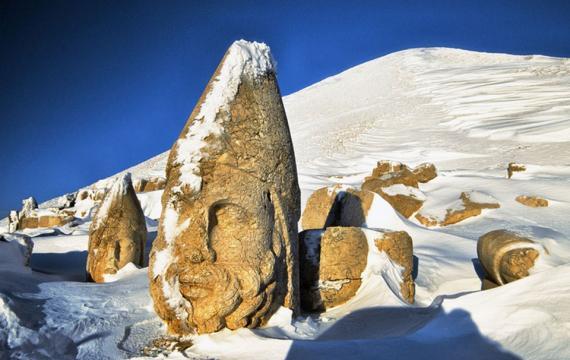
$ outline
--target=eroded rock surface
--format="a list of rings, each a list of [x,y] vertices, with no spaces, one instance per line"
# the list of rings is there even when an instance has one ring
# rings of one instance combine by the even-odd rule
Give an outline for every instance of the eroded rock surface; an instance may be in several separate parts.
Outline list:
[[[531,196],[521,195],[515,198],[516,201],[526,206],[531,207],[548,207],[549,203],[546,199],[536,196]]]
[[[371,191],[376,193],[383,197],[397,211],[406,218],[408,218],[418,211],[422,206],[425,200],[424,194],[419,189],[418,182],[427,182],[435,177],[435,166],[432,164],[422,164],[412,171],[409,167],[399,162],[385,161],[379,161],[371,176],[367,177],[362,185],[362,189]]]
[[[525,277],[529,275],[529,271],[534,265],[537,258],[539,257],[542,247],[530,239],[513,232],[505,230],[495,230],[481,236],[478,241],[477,248],[478,258],[485,272],[485,278],[483,282],[483,289],[499,285],[503,285]]]
[[[142,178],[136,179],[133,183],[134,188],[137,193],[141,193],[159,190],[163,190],[166,185],[166,179],[161,177],[152,177],[148,178]]]
[[[452,225],[472,217],[479,216],[484,209],[492,209],[499,208],[501,204],[494,202],[495,199],[485,194],[477,192],[462,192],[458,200],[451,204],[446,208],[444,218],[427,213],[420,212],[415,216],[418,221],[425,226],[431,227],[434,226],[445,226]]]
[[[163,209],[157,237],[153,244],[149,268],[150,290],[156,312],[166,323],[170,334],[209,333],[225,328],[256,327],[265,323],[280,306],[285,306],[297,313],[299,305],[297,224],[300,216],[300,194],[292,143],[269,49],[265,44],[251,43],[242,40],[234,43],[228,50],[202,95],[170,153],[167,165],[167,182],[162,199]]]
[[[132,185],[130,174],[126,174],[118,178],[106,195],[95,214],[90,228],[87,263],[86,267],[88,280],[92,280],[96,282],[105,282],[105,275],[114,274],[130,262],[138,266],[143,266],[144,247],[146,243],[147,231],[144,215]]]
[[[508,164],[507,171],[507,175],[508,179],[511,179],[514,173],[517,172],[522,172],[526,171],[526,167],[524,164],[520,164],[511,162],[511,163]]]
[[[332,186],[330,187],[323,187],[313,192],[307,200],[301,219],[301,225],[303,230],[320,229],[332,226],[336,223],[339,215],[338,212],[337,195],[343,190],[338,186]]]
[[[321,312],[344,303],[351,299],[356,294],[362,283],[362,275],[367,265],[370,243],[379,251],[384,253],[396,264],[402,267],[402,281],[400,285],[400,296],[410,303],[414,303],[415,287],[412,276],[413,266],[413,246],[411,237],[404,231],[383,231],[366,229],[355,227],[330,227],[326,229],[303,231],[300,235],[301,287],[301,301],[303,309],[310,312]]]

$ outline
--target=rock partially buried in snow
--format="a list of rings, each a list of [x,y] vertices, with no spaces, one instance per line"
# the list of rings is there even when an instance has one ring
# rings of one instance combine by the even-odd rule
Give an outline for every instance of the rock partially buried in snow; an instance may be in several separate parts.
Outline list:
[[[392,262],[401,267],[400,297],[410,303],[414,303],[415,285],[412,277],[413,263],[413,250],[412,239],[406,232],[400,231],[375,230],[352,227],[330,227],[325,230],[313,230],[303,231],[300,236],[301,286],[301,302],[303,309],[310,312],[323,311],[342,304],[354,297],[363,282],[362,275],[367,265],[369,257],[369,252],[374,250],[369,246],[375,247],[377,251],[384,252]]]
[[[341,187],[337,185],[334,186],[321,188],[313,192],[308,199],[302,214],[301,223],[303,230],[320,229],[332,226],[336,223],[338,215],[337,195],[342,191]]]
[[[546,199],[536,196],[531,196],[521,195],[515,198],[516,201],[526,206],[531,207],[548,207],[549,203]]]
[[[434,226],[445,226],[452,225],[472,217],[479,216],[484,209],[492,209],[499,208],[500,204],[496,203],[494,198],[488,195],[481,193],[472,191],[470,192],[462,192],[458,200],[449,205],[445,210],[444,216],[431,214],[427,211],[416,214],[416,219],[422,224],[429,227]]]
[[[300,194],[292,142],[269,48],[264,44],[241,41],[236,42],[229,48],[189,118],[179,138],[171,150],[167,166],[167,182],[162,199],[163,209],[157,236],[151,252],[149,270],[150,290],[156,312],[166,323],[170,334],[208,333],[227,328],[255,327],[265,324],[281,305],[299,312],[298,280],[298,256],[297,225],[300,213]]]
[[[88,279],[97,282],[105,282],[105,275],[115,274],[127,264],[132,263],[138,266],[143,266],[144,247],[146,242],[147,233],[144,215],[132,185],[130,174],[126,174],[118,178],[106,195],[96,212],[90,228],[87,263],[86,267]]]
[[[529,275],[529,270],[533,267],[543,248],[532,240],[510,231],[504,230],[494,230],[480,237],[477,244],[477,250],[478,258],[485,272],[485,278],[483,284],[484,289],[506,284],[525,277]]]
[[[524,164],[520,164],[511,162],[511,163],[508,164],[507,171],[507,175],[508,179],[511,179],[514,173],[517,172],[522,172],[526,171],[526,167]]]
[[[418,182],[422,183],[426,183],[432,180],[437,177],[437,170],[434,164],[430,163],[422,163],[414,168],[412,172],[415,176]]]
[[[302,217],[302,224],[303,230],[322,229],[333,226],[356,226],[354,227],[366,226],[368,216],[374,197],[374,193],[366,190],[361,191],[341,185],[333,185],[335,186],[321,188],[313,192],[307,201]]]
[[[148,178],[140,178],[136,179],[133,183],[134,188],[137,193],[150,192],[150,191],[163,190],[166,185],[166,179],[161,177],[152,177]]]

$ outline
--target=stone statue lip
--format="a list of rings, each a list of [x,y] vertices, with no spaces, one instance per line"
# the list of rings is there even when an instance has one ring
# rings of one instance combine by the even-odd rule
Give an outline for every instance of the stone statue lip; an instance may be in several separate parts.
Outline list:
[[[209,296],[213,293],[221,280],[222,282],[227,275],[223,270],[216,268],[216,264],[208,264],[208,267],[201,267],[197,272],[192,269],[188,269],[184,273],[180,275],[179,280],[184,297],[194,300]]]

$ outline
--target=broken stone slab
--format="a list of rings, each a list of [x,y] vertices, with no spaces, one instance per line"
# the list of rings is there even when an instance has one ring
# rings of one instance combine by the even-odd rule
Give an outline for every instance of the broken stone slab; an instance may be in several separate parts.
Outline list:
[[[414,216],[421,224],[428,227],[437,226],[446,226],[458,223],[472,217],[475,217],[480,215],[484,209],[491,209],[500,208],[500,204],[492,197],[486,194],[474,191],[470,191],[468,192],[462,192],[459,197],[460,198],[447,206],[444,216],[431,214],[427,212],[420,212]]]
[[[437,176],[437,170],[436,166],[432,163],[422,163],[414,168],[412,171],[418,182],[422,183],[426,183],[436,178]]]
[[[545,199],[537,196],[533,196],[521,195],[515,198],[516,201],[526,206],[531,207],[547,207],[549,206],[549,202]]]
[[[502,229],[492,231],[483,235],[478,239],[477,248],[478,259],[485,272],[485,278],[483,282],[483,288],[486,289],[506,284],[519,279],[529,276],[529,272],[534,266],[537,259],[541,253],[545,251],[543,247],[532,240],[510,231]]]
[[[143,264],[144,248],[146,243],[147,233],[145,217],[132,185],[130,175],[128,173],[118,178],[106,195],[94,216],[90,227],[87,263],[86,267],[88,280],[99,282],[105,282],[105,276],[114,274],[130,262],[142,268]]]
[[[517,172],[522,172],[526,171],[526,166],[523,164],[521,164],[512,162],[508,164],[507,169],[507,175],[508,179],[511,179],[514,173]]]
[[[151,251],[149,269],[150,291],[155,310],[166,324],[170,334],[210,333],[223,329],[254,328],[265,324],[281,306],[289,308],[296,314],[299,308],[298,275],[298,242],[297,225],[300,215],[300,194],[292,142],[269,48],[264,44],[241,41],[236,42],[229,48],[194,109],[169,155],[166,172],[167,181],[162,199],[163,209],[157,236]]]
[[[413,246],[411,237],[405,232],[399,231],[375,230],[352,227],[330,227],[326,229],[303,231],[300,235],[301,302],[303,310],[311,312],[321,312],[342,304],[354,297],[363,282],[362,275],[366,268],[371,244],[378,251],[386,253],[389,259],[401,267],[400,297],[410,303],[414,303],[415,285],[412,277],[413,263]]]

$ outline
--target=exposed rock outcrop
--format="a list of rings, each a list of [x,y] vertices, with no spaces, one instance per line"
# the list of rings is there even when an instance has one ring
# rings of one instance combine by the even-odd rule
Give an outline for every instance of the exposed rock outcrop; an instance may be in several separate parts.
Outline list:
[[[303,230],[316,229],[320,229],[335,225],[338,220],[338,211],[337,196],[343,189],[339,186],[332,186],[330,187],[323,187],[313,192],[308,199],[302,214],[301,223]]]
[[[432,163],[422,163],[414,168],[412,172],[415,176],[418,182],[422,183],[426,183],[432,180],[437,177],[437,170],[434,164]]]
[[[304,231],[300,234],[301,288],[301,301],[303,309],[310,312],[326,310],[344,303],[354,296],[362,284],[362,275],[367,265],[370,244],[376,247],[377,251],[384,252],[393,262],[402,267],[400,290],[401,297],[410,303],[414,303],[415,287],[412,276],[413,264],[413,250],[412,239],[406,232],[398,231],[381,231],[351,227],[330,227],[325,230],[312,230]]]
[[[166,185],[166,179],[161,177],[152,177],[148,178],[140,178],[136,179],[133,183],[134,188],[137,193],[150,192],[150,191],[163,190]]]
[[[144,215],[132,185],[130,174],[125,174],[117,180],[108,192],[96,212],[90,228],[87,264],[86,268],[88,279],[97,282],[105,282],[105,275],[114,274],[126,265],[131,262],[138,266],[143,266],[144,247],[146,243],[147,233]]]
[[[515,198],[516,201],[526,206],[531,207],[547,207],[549,206],[549,202],[545,199],[537,196],[531,196],[521,195]]]
[[[193,111],[180,136],[170,152],[167,168],[167,182],[162,199],[163,207],[157,238],[153,244],[149,268],[150,290],[156,312],[166,323],[171,334],[207,333],[226,328],[256,327],[265,323],[280,306],[285,306],[297,313],[299,305],[297,224],[300,216],[300,194],[292,143],[269,49],[265,44],[251,43],[242,40],[234,43],[228,50]]]
[[[427,213],[420,212],[415,216],[418,221],[425,226],[448,226],[462,221],[466,219],[480,215],[484,209],[492,209],[499,208],[501,204],[494,202],[495,199],[485,194],[477,192],[462,192],[458,200],[449,205],[445,210],[445,214],[443,217]]]
[[[526,167],[524,164],[520,164],[511,162],[511,163],[508,164],[507,171],[507,175],[508,179],[511,179],[514,173],[517,172],[522,172],[526,171]]]
[[[543,248],[532,240],[510,231],[504,230],[495,230],[481,236],[478,241],[477,248],[478,258],[485,272],[485,280],[483,283],[483,289],[506,284],[525,277],[529,275],[529,270],[533,267]]]
[[[432,179],[437,175],[434,164],[421,164],[413,171],[407,166],[399,162],[385,161],[379,161],[371,176],[366,178],[362,186],[362,190],[368,190],[378,194],[391,204],[393,208],[406,218],[410,217],[420,209],[425,201],[425,197],[418,187],[418,182],[426,182]]]

